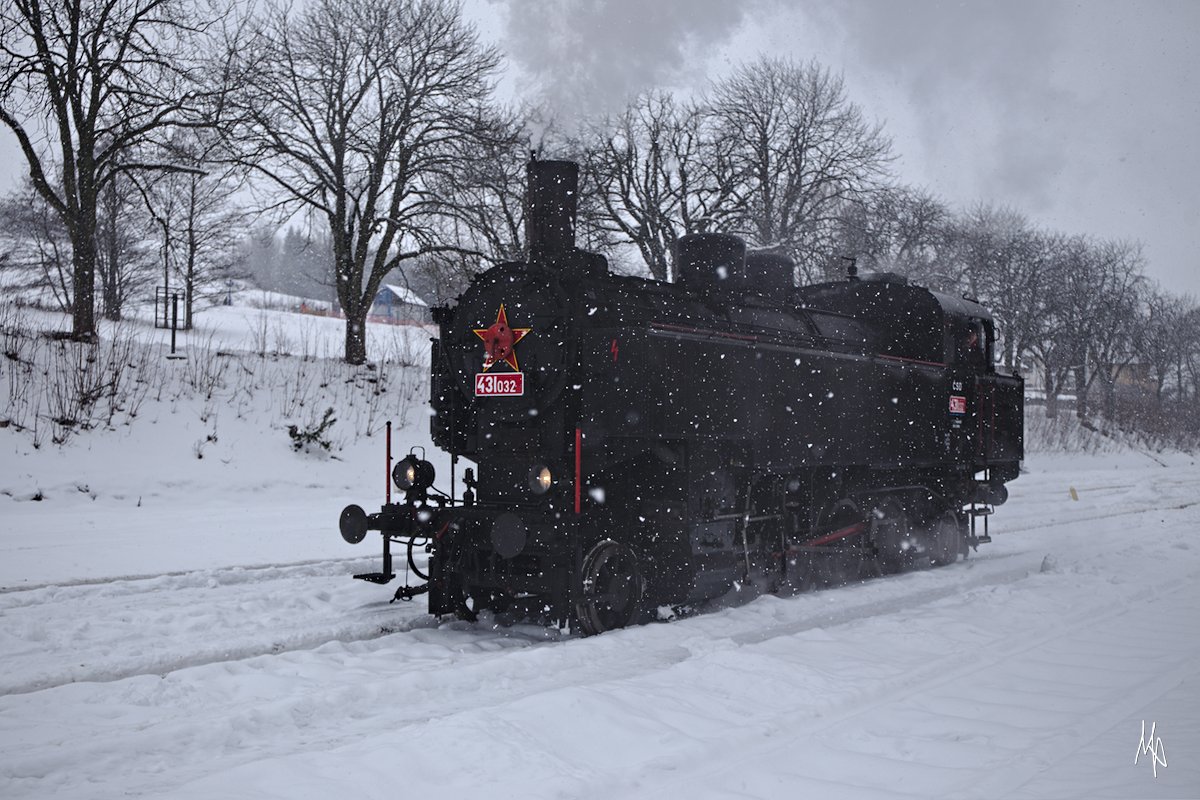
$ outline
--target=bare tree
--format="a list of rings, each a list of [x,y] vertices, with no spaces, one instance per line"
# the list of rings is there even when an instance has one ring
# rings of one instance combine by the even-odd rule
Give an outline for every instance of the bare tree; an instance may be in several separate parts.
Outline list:
[[[706,123],[707,109],[698,105],[679,105],[669,92],[653,91],[637,96],[619,116],[594,122],[583,144],[584,180],[592,186],[601,209],[598,224],[618,241],[636,246],[650,274],[660,280],[669,280],[674,246],[682,235],[720,229],[721,222],[734,214],[730,201],[734,188],[727,143]]]
[[[27,180],[24,185],[0,201],[0,236],[4,240],[6,253],[5,268],[16,277],[6,281],[7,292],[16,290],[30,291],[37,297],[48,295],[54,307],[68,313],[71,309],[72,288],[71,261],[71,243],[61,219]]]
[[[528,131],[537,109],[523,108],[513,111],[497,110],[491,120],[492,132],[487,137],[465,141],[464,146],[470,154],[456,169],[436,175],[433,180],[434,196],[441,199],[439,224],[443,230],[442,239],[459,245],[463,252],[442,253],[436,258],[419,260],[436,272],[477,271],[481,259],[495,263],[523,259],[525,250],[525,205],[526,167],[532,147]]]
[[[121,320],[126,302],[140,290],[152,282],[154,266],[152,239],[153,233],[152,220],[141,202],[133,180],[130,175],[120,174],[106,184],[98,197],[96,244],[96,270],[100,281],[103,313],[107,319]]]
[[[1040,310],[1041,328],[1029,343],[1029,349],[1042,372],[1047,418],[1056,418],[1059,410],[1059,396],[1073,366],[1081,364],[1086,354],[1086,339],[1078,336],[1078,326],[1082,324],[1080,316],[1090,304],[1091,292],[1086,290],[1088,275],[1087,239],[1081,236],[1069,237],[1059,234],[1051,234],[1046,243],[1046,273],[1041,285],[1042,306]],[[1078,297],[1071,296],[1077,287],[1084,287],[1084,294]]]
[[[834,247],[830,254],[830,258],[855,257],[860,269],[897,272],[938,289],[953,290],[962,286],[962,275],[954,258],[955,236],[955,218],[943,202],[926,191],[906,186],[895,186],[881,189],[861,199],[844,204],[838,216]]]
[[[842,80],[815,62],[800,64],[785,60],[765,58],[743,66],[713,87],[710,103],[718,140],[728,145],[735,183],[731,199],[739,217],[735,223],[723,227],[746,236],[754,246],[780,248],[793,256],[809,281],[821,271],[834,240],[837,218],[846,202],[859,199],[882,186],[890,159],[891,144],[878,123],[868,123],[860,108],[847,99]]]
[[[1039,296],[1046,300],[1039,312],[1044,324],[1030,348],[1044,370],[1047,417],[1056,417],[1058,408],[1058,393],[1073,375],[1077,416],[1086,419],[1089,413],[1087,392],[1098,376],[1102,383],[1111,381],[1125,359],[1128,345],[1131,339],[1139,289],[1143,281],[1140,247],[1118,242],[1099,242],[1085,236],[1053,237]]]
[[[183,130],[171,137],[168,148],[172,162],[182,167],[182,171],[165,173],[143,188],[143,199],[155,219],[158,230],[164,286],[179,285],[184,299],[184,328],[192,329],[197,302],[234,273],[237,243],[246,231],[244,216],[233,204],[232,196],[242,185],[244,173],[240,168],[222,163],[217,154],[219,139],[212,131]]]
[[[1098,379],[1103,392],[1104,414],[1110,419],[1115,416],[1115,379],[1132,361],[1137,353],[1133,346],[1138,318],[1138,308],[1144,293],[1145,278],[1143,272],[1144,261],[1139,244],[1119,241],[1093,242],[1090,262],[1091,283],[1098,297],[1086,317],[1086,325],[1078,333],[1086,338],[1087,348],[1084,363],[1076,368],[1077,414],[1081,419],[1089,415],[1088,399],[1093,385]]]
[[[282,196],[281,205],[322,215],[327,220],[333,244],[337,297],[346,317],[345,360],[357,364],[366,361],[366,316],[385,275],[410,258],[454,247],[435,240],[432,221],[440,205],[432,190],[437,178],[459,167],[467,153],[466,144],[488,136],[489,79],[498,67],[499,54],[478,44],[476,33],[462,21],[458,7],[445,0],[401,0],[392,4],[366,0],[316,0],[297,12],[272,5],[244,40],[233,43],[227,141],[240,161]]]
[[[180,0],[7,0],[0,8],[0,119],[15,135],[27,160],[33,186],[62,219],[73,249],[73,336],[82,340],[95,337],[94,300],[97,212],[100,193],[119,173],[171,168],[150,155],[148,146],[158,132],[183,125],[201,124],[196,114],[198,97],[190,68],[190,48],[204,24],[193,5]]]
[[[1200,430],[1200,307],[1192,296],[1185,296],[1183,300],[1186,309],[1182,323],[1181,337],[1183,342],[1179,364],[1179,392],[1181,401],[1190,402],[1192,426],[1192,430]],[[1184,375],[1188,376],[1190,385],[1190,397],[1184,381]]]
[[[1035,230],[1025,216],[1011,209],[987,205],[978,205],[955,219],[947,232],[954,261],[947,271],[955,278],[957,287],[984,302],[996,316],[1002,362],[1010,369],[1018,368],[1034,344],[1057,343],[1057,317],[1052,307],[1061,297],[1052,275],[1062,246],[1061,237]]]
[[[1188,309],[1182,299],[1154,286],[1146,292],[1141,310],[1140,324],[1135,344],[1138,355],[1151,370],[1150,375],[1155,387],[1155,409],[1160,416],[1163,409],[1165,388],[1174,367],[1186,358],[1187,328]]]

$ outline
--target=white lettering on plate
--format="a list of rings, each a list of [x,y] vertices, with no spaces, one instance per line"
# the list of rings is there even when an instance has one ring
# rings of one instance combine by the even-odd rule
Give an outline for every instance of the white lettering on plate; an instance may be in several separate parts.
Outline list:
[[[480,397],[515,396],[522,396],[524,392],[524,374],[520,372],[514,373],[480,373],[475,376],[475,396]]]

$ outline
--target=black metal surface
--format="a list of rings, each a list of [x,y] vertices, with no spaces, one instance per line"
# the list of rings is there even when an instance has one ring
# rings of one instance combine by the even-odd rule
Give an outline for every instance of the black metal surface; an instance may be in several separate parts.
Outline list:
[[[356,574],[352,577],[356,579],[378,584],[386,584],[395,578],[395,574],[376,572],[374,573],[366,573]]]
[[[566,253],[574,248],[578,177],[578,164],[568,161],[530,160],[527,169],[528,186],[526,218],[526,236],[531,262],[540,263]]]
[[[482,608],[503,609],[524,603],[546,609],[554,622],[601,629],[625,622],[625,614],[596,614],[584,597],[602,605],[613,599],[586,582],[597,565],[585,559],[602,541],[616,542],[625,564],[636,564],[645,606],[679,605],[713,598],[754,573],[784,575],[788,552],[858,561],[884,550],[898,563],[931,557],[936,564],[955,561],[954,535],[966,546],[990,540],[974,531],[978,500],[1000,501],[1022,458],[1021,378],[997,374],[990,365],[995,326],[986,308],[884,275],[792,289],[789,260],[751,253],[734,236],[706,235],[680,240],[680,284],[609,275],[601,257],[573,249],[574,171],[562,162],[535,162],[530,168],[531,264],[504,263],[478,277],[453,308],[437,311],[440,333],[430,365],[434,444],[478,466],[462,505],[420,496],[348,524],[351,541],[365,524],[385,532],[385,574],[391,573],[388,536],[422,536],[430,541],[430,611],[473,616]],[[530,330],[514,347],[526,390],[518,397],[476,397],[474,380],[486,367],[478,330],[493,324],[503,304],[509,326]],[[531,492],[527,478],[533,464],[547,465],[555,479],[545,495]],[[849,507],[863,526],[842,537],[835,516]],[[867,523],[874,518],[890,520],[891,529]]]
[[[492,524],[490,532],[490,539],[493,549],[501,558],[511,559],[520,554],[524,549],[528,540],[528,531],[524,523],[517,515],[506,512],[497,516]]]
[[[357,505],[351,504],[342,510],[339,521],[339,529],[344,540],[351,544],[357,544],[364,539],[368,530],[368,518],[364,509]]]

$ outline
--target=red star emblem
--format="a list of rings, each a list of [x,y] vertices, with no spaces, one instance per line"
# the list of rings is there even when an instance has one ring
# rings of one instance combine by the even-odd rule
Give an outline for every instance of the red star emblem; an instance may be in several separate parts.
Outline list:
[[[473,329],[474,333],[483,341],[486,353],[483,368],[484,372],[499,362],[505,363],[515,372],[520,372],[515,352],[515,345],[531,332],[532,328],[511,328],[508,322],[504,305],[501,304],[496,320],[490,327],[482,329]]]

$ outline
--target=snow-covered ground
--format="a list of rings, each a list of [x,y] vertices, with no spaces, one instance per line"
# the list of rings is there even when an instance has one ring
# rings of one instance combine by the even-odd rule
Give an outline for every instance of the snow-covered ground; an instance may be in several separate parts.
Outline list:
[[[401,404],[338,409],[346,432],[334,457],[292,452],[280,392],[266,391],[296,360],[246,357],[229,369],[259,375],[232,395],[148,398],[134,421],[34,449],[28,432],[0,431],[0,797],[329,798],[944,797],[1198,797],[1200,786],[1200,463],[1184,454],[1033,455],[990,527],[995,541],[960,564],[791,597],[746,598],[698,616],[582,639],[535,627],[437,621],[417,602],[389,604],[390,589],[352,581],[349,573],[376,568],[373,541],[351,548],[336,533],[336,515],[347,501],[369,506],[382,500],[384,477],[380,415],[403,422],[396,444],[429,445],[421,390]],[[209,314],[222,347],[238,347],[265,327],[297,342],[301,323],[336,340],[338,321],[235,308]],[[332,399],[315,389],[296,415]]]

